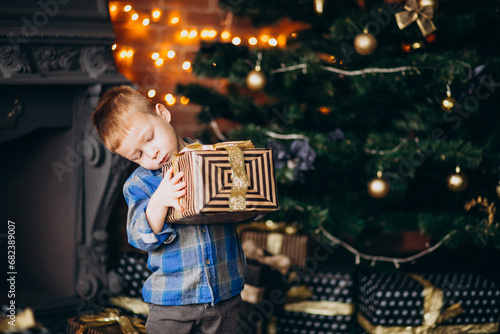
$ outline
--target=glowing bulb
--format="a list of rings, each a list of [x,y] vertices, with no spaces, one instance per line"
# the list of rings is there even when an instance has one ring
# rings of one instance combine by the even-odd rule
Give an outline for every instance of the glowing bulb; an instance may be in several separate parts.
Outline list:
[[[162,65],[164,61],[163,58],[158,58],[155,63],[157,65],[155,66],[160,66]]]
[[[151,57],[153,60],[157,60],[159,57],[160,56],[158,52],[156,52],[152,54]]]
[[[156,95],[156,91],[153,89],[152,89],[148,91],[148,97],[152,98]]]
[[[248,41],[250,45],[256,45],[258,42],[257,38],[254,37],[250,37]]]
[[[135,21],[139,18],[139,15],[136,13],[134,13],[131,17],[132,20]]]
[[[124,11],[127,12],[129,12],[132,8],[132,6],[131,5],[127,5],[124,7]]]
[[[210,38],[214,38],[217,34],[217,32],[216,31],[212,29],[213,30],[209,30],[208,33],[208,37]]]
[[[179,17],[173,17],[170,22],[172,23],[170,24],[176,24],[180,21]]]
[[[124,50],[120,52],[120,58],[125,58],[127,55],[127,51]]]
[[[185,105],[189,103],[189,98],[185,97],[187,96],[182,96],[180,99],[181,104]]]
[[[150,20],[146,18],[146,19],[143,20],[142,24],[145,26],[149,25],[150,21]]]
[[[235,45],[239,45],[241,42],[241,38],[237,37],[235,37],[232,39],[232,43]]]
[[[187,70],[191,67],[191,63],[189,61],[185,61],[182,65],[182,69]]]
[[[262,42],[267,43],[269,41],[270,37],[267,35],[262,35],[260,38]]]
[[[175,104],[176,102],[176,98],[174,97],[169,101],[167,101],[167,104],[170,105],[170,106]]]
[[[116,5],[112,5],[110,8],[110,9],[111,12],[115,12],[117,10],[117,6]]]
[[[191,38],[193,38],[197,36],[197,31],[194,29],[192,29],[189,33],[188,37]]]
[[[457,174],[460,173],[460,167],[458,166],[456,166],[455,171]]]
[[[230,38],[231,35],[230,34],[228,31],[224,31],[221,33],[221,37],[224,39],[226,39]]]
[[[115,50],[117,48],[117,44],[113,44],[111,48],[113,50]]]
[[[287,45],[286,44],[286,36],[284,35],[279,35],[277,41],[278,39],[278,45],[283,46]]]
[[[128,52],[127,50],[126,56],[129,58],[133,56],[133,52],[134,51],[130,50]]]
[[[154,12],[153,10],[152,17],[156,19],[157,19],[161,16],[161,12],[159,10],[155,10]]]
[[[169,52],[168,50],[167,57],[171,59],[175,57],[176,54],[175,51],[171,50]]]
[[[208,30],[205,29],[201,31],[200,36],[203,38],[207,38],[208,36]]]
[[[182,30],[180,35],[182,36],[180,37],[187,37],[189,33],[187,30]]]
[[[165,97],[165,101],[166,101],[168,105],[172,105],[175,104],[176,100],[174,96],[171,94],[166,94]]]
[[[271,38],[268,42],[269,45],[274,47],[274,45],[275,47],[278,43],[277,39],[273,38]]]

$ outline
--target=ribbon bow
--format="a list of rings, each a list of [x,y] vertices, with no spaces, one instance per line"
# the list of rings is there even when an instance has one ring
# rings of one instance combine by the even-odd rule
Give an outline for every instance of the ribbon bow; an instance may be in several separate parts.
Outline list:
[[[437,29],[431,19],[432,19],[434,14],[434,10],[432,6],[425,6],[419,7],[419,6],[416,0],[408,0],[403,8],[406,10],[395,14],[397,23],[400,30],[404,29],[412,23],[416,21],[424,37],[426,37]]]
[[[85,315],[78,318],[79,321],[85,323],[78,328],[77,334],[82,334],[89,328],[101,327],[111,325],[117,323],[119,324],[121,331],[125,334],[133,334],[146,333],[144,321],[138,318],[125,316],[120,316],[118,309],[108,308],[104,308],[104,311],[99,313],[95,315]]]

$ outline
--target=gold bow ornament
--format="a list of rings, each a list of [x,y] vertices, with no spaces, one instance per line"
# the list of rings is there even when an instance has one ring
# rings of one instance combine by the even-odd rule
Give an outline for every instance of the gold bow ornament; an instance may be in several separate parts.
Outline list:
[[[118,309],[108,308],[104,308],[103,312],[101,312],[95,315],[84,315],[76,319],[80,323],[76,334],[84,334],[87,329],[108,326],[116,324],[120,325],[120,330],[125,334],[133,334],[146,333],[144,321],[138,318],[120,315]]]
[[[422,326],[396,326],[390,327],[386,326],[374,325],[360,313],[357,315],[359,324],[369,333],[374,334],[439,334],[462,333],[496,333],[499,327],[499,323],[477,324],[449,325],[441,325],[446,321],[464,312],[459,302],[454,304],[442,311],[444,294],[442,290],[434,286],[431,282],[416,274],[408,274],[408,276],[419,282],[423,287],[423,291],[424,301],[423,305],[424,311]]]
[[[412,23],[416,21],[424,37],[425,37],[437,30],[437,29],[432,21],[434,14],[434,10],[433,6],[422,6],[420,7],[416,0],[408,0],[404,6],[404,11],[395,14],[396,21],[400,30],[404,29]]]

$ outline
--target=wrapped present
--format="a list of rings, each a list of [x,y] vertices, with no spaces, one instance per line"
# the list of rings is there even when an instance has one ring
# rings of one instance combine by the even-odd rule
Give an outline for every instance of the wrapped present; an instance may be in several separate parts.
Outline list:
[[[166,219],[168,223],[185,224],[196,224],[238,222],[279,209],[276,189],[272,153],[271,149],[256,149],[250,141],[243,142],[226,142],[213,145],[203,145],[199,143],[190,144],[177,154],[172,162],[163,166],[163,173],[172,167],[175,175],[182,170],[184,174],[183,179],[186,183],[186,195],[180,199],[180,204],[183,209],[182,213],[170,207]]]
[[[499,328],[500,304],[500,290],[493,281],[476,274],[468,274],[449,273],[445,274],[380,274],[362,275],[359,284],[358,311],[358,320],[361,326],[369,333],[420,333],[424,334],[439,333],[496,333]]]
[[[121,315],[117,309],[109,308],[104,308],[103,311],[95,315],[86,315],[79,317],[72,318],[68,320],[68,330],[69,334],[133,334],[146,333],[144,320],[138,318]]]
[[[122,279],[123,286],[121,294],[125,296],[138,298],[142,299],[142,288],[146,279],[152,274],[147,265],[147,253],[131,252],[126,252],[121,254],[120,258],[119,258],[116,270]]]
[[[34,313],[31,308],[22,309],[18,309],[14,308],[15,313],[11,312],[12,308],[8,306],[3,306],[0,315],[0,333],[10,334],[11,333],[40,334],[50,334],[50,331],[46,328],[40,323],[35,320]]]
[[[306,261],[310,251],[311,241],[308,236],[298,233],[297,228],[281,223],[277,223],[270,221],[264,222],[255,222],[238,226],[238,233],[242,242],[249,240],[253,240],[257,246],[263,249],[267,252],[273,255],[281,254],[290,257],[291,261],[294,266],[303,267],[306,265]]]
[[[339,267],[329,262],[321,262],[314,271],[306,271],[299,273],[298,285],[287,292],[287,302],[284,307],[284,314],[278,318],[276,325],[276,333],[306,333],[311,334],[318,333],[352,333],[353,329],[355,308],[354,304],[355,288],[353,271],[349,268]]]

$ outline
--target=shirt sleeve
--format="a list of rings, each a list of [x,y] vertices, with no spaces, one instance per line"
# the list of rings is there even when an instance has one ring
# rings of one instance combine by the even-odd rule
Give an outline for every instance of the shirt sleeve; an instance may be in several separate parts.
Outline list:
[[[176,232],[169,224],[165,223],[162,229],[159,233],[155,234],[151,228],[146,216],[146,208],[152,195],[158,186],[148,184],[147,182],[135,173],[126,181],[123,190],[124,196],[128,205],[127,228],[128,242],[133,246],[144,251],[149,252],[159,247],[164,243],[167,244],[173,241],[176,236]]]

